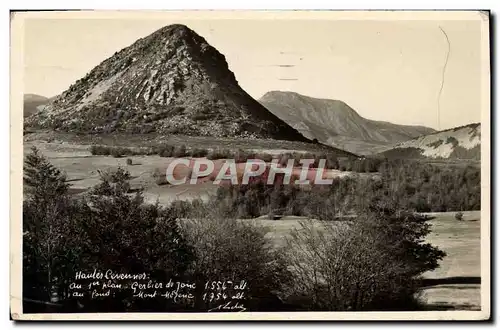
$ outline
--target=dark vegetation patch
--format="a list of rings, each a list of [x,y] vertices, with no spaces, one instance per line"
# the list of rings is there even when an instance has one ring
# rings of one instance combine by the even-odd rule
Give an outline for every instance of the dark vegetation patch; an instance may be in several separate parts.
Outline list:
[[[455,147],[449,157],[451,159],[462,159],[469,160],[467,159],[480,160],[481,158],[481,145],[477,145],[471,149],[467,149],[463,147],[459,146]]]
[[[436,148],[442,145],[443,144],[443,140],[437,140],[437,141],[427,144],[427,146]]]
[[[403,159],[407,158],[416,159],[424,157],[422,154],[423,150],[419,148],[410,147],[407,147],[403,148],[396,148],[385,151],[380,154],[383,157],[394,159]]]
[[[453,137],[451,137],[451,136],[447,138],[446,143],[448,144],[452,144],[453,149],[454,148],[458,146],[458,144],[459,144],[457,139]]]
[[[478,126],[481,124],[476,124],[478,125],[472,128],[472,133],[470,137],[470,141],[471,140],[477,136],[480,138],[480,129],[478,129]]]

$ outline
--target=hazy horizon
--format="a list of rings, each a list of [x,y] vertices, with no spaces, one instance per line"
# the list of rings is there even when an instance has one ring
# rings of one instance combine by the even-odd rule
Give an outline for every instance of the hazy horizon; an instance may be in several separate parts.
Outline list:
[[[231,19],[227,17],[218,19],[180,19],[182,13],[155,14],[153,19],[147,19],[147,13],[133,18],[94,18],[87,12],[81,19],[74,18],[75,14],[61,12],[54,18],[31,18],[25,20],[24,58],[25,92],[50,97],[58,95],[100,63],[118,51],[164,26],[172,24],[184,24],[199,34],[226,57],[229,67],[244,90],[257,100],[268,91],[292,91],[306,96],[343,101],[365,118],[407,125],[422,125],[441,130],[481,121],[481,27],[479,18],[467,20],[391,20],[339,20]],[[447,32],[451,46],[440,101],[440,128],[437,119],[438,98],[448,46],[440,27]]]

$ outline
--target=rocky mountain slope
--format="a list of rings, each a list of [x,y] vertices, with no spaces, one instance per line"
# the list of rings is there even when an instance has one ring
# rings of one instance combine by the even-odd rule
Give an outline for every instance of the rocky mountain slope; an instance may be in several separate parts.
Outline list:
[[[224,56],[208,44],[206,40],[184,25],[171,25],[160,29],[148,36],[137,41],[104,61],[72,85],[42,110],[25,120],[25,125],[29,126],[76,132],[110,133],[115,132],[177,134],[201,136],[265,138],[300,141],[308,141],[307,139],[265,108],[241,89],[233,74],[229,69]]]
[[[392,148],[380,154],[387,157],[410,158],[423,158],[446,159],[467,159],[480,160],[481,138],[481,125],[477,123],[467,125],[446,130],[427,135],[398,144]]]
[[[432,128],[420,126],[414,126],[398,125],[387,122],[370,120],[362,117],[354,110],[345,103],[339,100],[319,99],[306,96],[293,92],[271,91],[260,98],[259,102],[276,115],[310,139],[318,138],[318,141],[332,145],[337,145],[344,140],[353,140],[371,147],[396,143],[408,140],[418,136],[435,132]],[[355,152],[360,150],[349,150]]]
[[[27,117],[36,112],[41,108],[39,107],[45,105],[49,102],[49,98],[40,95],[34,94],[24,94],[23,103],[23,117]]]

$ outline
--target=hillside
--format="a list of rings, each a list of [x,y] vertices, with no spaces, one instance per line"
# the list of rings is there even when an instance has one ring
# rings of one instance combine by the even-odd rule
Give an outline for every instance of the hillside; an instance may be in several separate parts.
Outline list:
[[[479,123],[475,123],[446,130],[427,135],[398,144],[392,148],[380,154],[390,158],[422,158],[445,159],[465,159],[480,160],[481,136],[481,127]]]
[[[435,132],[433,129],[427,127],[399,125],[381,121],[376,121],[363,118],[354,110],[345,103],[339,100],[319,99],[306,96],[293,92],[271,91],[260,98],[259,102],[276,115],[310,139],[316,138],[321,142],[337,146],[345,145],[345,149],[357,153],[361,151],[359,148],[364,146],[364,149],[378,147],[408,140],[418,136]]]
[[[167,26],[115,53],[73,84],[41,111],[26,119],[25,125],[29,127],[54,129],[61,131],[104,133],[120,132],[135,133],[181,134],[195,136],[260,138],[267,138],[297,141],[309,141],[247,94],[238,84],[234,75],[229,69],[225,57],[200,36],[186,26],[177,24]]]
[[[40,95],[34,94],[24,94],[23,103],[23,117],[27,117],[34,113],[38,111],[40,106],[45,105],[50,101],[49,98]]]

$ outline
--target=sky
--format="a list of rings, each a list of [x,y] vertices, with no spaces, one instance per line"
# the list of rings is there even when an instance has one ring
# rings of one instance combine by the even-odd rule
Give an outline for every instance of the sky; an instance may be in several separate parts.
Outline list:
[[[370,119],[388,121],[398,124],[423,125],[437,129],[445,129],[481,121],[481,65],[486,65],[481,59],[481,21],[478,14],[450,20],[443,13],[419,19],[410,16],[366,17],[355,15],[349,19],[336,15],[297,16],[273,15],[236,15],[230,12],[209,15],[174,13],[115,14],[54,12],[47,14],[24,17],[24,92],[51,97],[62,92],[94,67],[122,48],[166,25],[177,23],[184,24],[199,34],[224,55],[240,86],[256,99],[272,90],[291,91],[312,97],[343,100],[364,117]],[[450,49],[443,33],[441,27],[449,37]],[[443,72],[448,51],[448,61]]]

